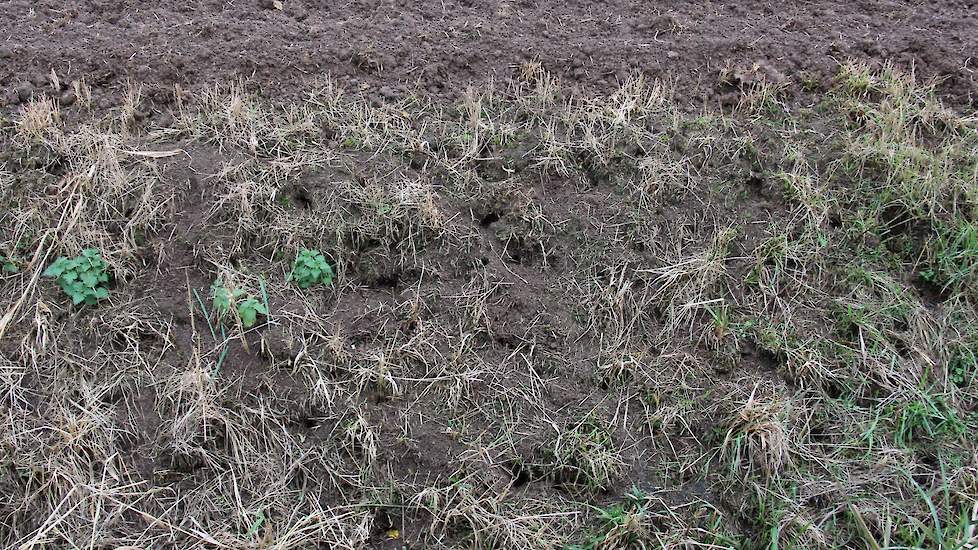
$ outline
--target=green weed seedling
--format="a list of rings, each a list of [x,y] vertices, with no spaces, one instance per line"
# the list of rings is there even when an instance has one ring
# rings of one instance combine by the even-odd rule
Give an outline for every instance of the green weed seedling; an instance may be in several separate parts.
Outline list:
[[[7,256],[0,254],[0,273],[5,274],[14,274],[19,272],[19,268],[14,258],[10,256]]]
[[[594,508],[598,513],[600,524],[598,529],[587,534],[583,543],[569,545],[567,550],[597,550],[607,548],[644,548],[645,530],[643,526],[649,499],[648,495],[637,487],[633,486],[631,490],[625,495],[626,501],[603,508]]]
[[[924,440],[934,440],[944,438],[956,439],[967,433],[967,423],[959,417],[956,411],[940,398],[924,393],[916,400],[906,404],[901,408],[896,416],[895,439],[897,444],[909,449],[915,443],[920,443]]]
[[[965,388],[974,382],[978,377],[978,355],[973,347],[962,346],[955,349],[952,354],[947,367],[949,378],[954,385],[960,388]]]
[[[965,222],[958,228],[939,228],[937,239],[932,245],[934,252],[933,265],[921,271],[920,276],[924,281],[941,285],[944,290],[958,288],[966,285],[973,280],[978,267],[978,226]]]
[[[222,317],[227,315],[233,305],[236,309],[244,328],[251,328],[257,323],[258,315],[267,316],[269,311],[266,303],[248,294],[242,289],[230,289],[218,280],[212,284],[211,289],[213,309]]]
[[[44,271],[43,276],[54,278],[63,291],[71,297],[73,304],[77,305],[83,302],[88,305],[94,305],[97,301],[108,297],[108,289],[106,285],[109,279],[107,270],[108,265],[102,258],[98,249],[90,248],[82,251],[81,255],[73,258],[60,257]]]
[[[330,285],[333,281],[334,277],[334,271],[320,251],[313,249],[302,249],[298,253],[294,263],[292,272],[290,274],[289,279],[293,281],[302,289],[307,289],[316,284]]]

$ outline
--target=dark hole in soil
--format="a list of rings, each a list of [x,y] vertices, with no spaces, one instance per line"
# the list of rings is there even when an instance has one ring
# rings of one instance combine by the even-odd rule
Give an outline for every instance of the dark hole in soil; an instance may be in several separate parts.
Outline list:
[[[397,287],[400,277],[400,273],[385,273],[377,277],[371,286],[373,288],[382,288],[393,289]]]
[[[830,500],[826,495],[822,494],[816,494],[811,500],[814,506],[820,507],[829,506]]]
[[[566,491],[570,491],[583,485],[586,480],[586,476],[575,461],[571,461],[569,466],[557,468],[551,472],[551,478],[556,486],[560,489]],[[600,494],[607,494],[607,489],[596,491]]]
[[[610,183],[611,179],[611,171],[609,168],[591,163],[583,165],[584,172],[589,183],[593,186],[598,187]]]
[[[535,251],[531,245],[528,245],[522,237],[515,236],[506,240],[504,244],[504,253],[506,254],[508,262],[520,265],[528,265],[534,261]]]
[[[919,450],[916,454],[919,461],[928,468],[933,471],[940,471],[941,465],[937,455],[932,451],[933,449],[926,446],[920,446]]]
[[[307,190],[299,188],[294,192],[293,198],[297,206],[303,209],[307,210],[311,209],[313,204]]]
[[[480,221],[480,226],[484,227],[488,227],[500,220],[500,216],[494,212],[490,212],[483,217]]]
[[[308,480],[305,471],[301,468],[297,468],[293,470],[293,473],[289,480],[289,486],[295,489],[299,490],[303,490]]]
[[[304,428],[311,430],[318,428],[320,425],[318,419],[311,417],[306,416],[300,419]]]
[[[755,195],[761,196],[765,195],[764,179],[763,174],[751,171],[745,180],[745,185],[750,192]]]
[[[912,348],[908,344],[903,338],[894,338],[892,341],[895,350],[900,357],[905,358],[909,358],[912,353]]]
[[[912,280],[912,284],[917,290],[926,305],[936,305],[944,301],[947,296],[947,292],[941,285],[925,279],[918,274]]]
[[[494,338],[496,342],[502,345],[508,349],[515,349],[519,347],[522,342],[518,338],[513,335],[499,335]]]
[[[776,371],[781,364],[783,364],[786,358],[781,353],[777,353],[764,349],[759,348],[756,354],[760,368],[767,371]]]
[[[395,516],[383,508],[378,508],[375,512],[373,519],[372,527],[373,527],[375,534],[379,534],[384,533],[396,526]]]
[[[910,228],[912,220],[911,214],[906,208],[899,205],[892,205],[887,207],[882,211],[881,216],[884,223],[884,227],[880,237],[885,238],[906,234]]]
[[[522,264],[523,258],[521,251],[518,249],[511,249],[507,248],[507,252],[508,258],[511,263]]]
[[[203,466],[203,460],[198,456],[191,455],[183,452],[174,450],[169,456],[169,461],[170,469],[182,473],[192,473]]]
[[[810,430],[810,436],[812,441],[818,443],[828,443],[831,439],[831,434],[827,431],[823,425],[819,424],[813,424]]]
[[[365,254],[379,247],[383,244],[379,239],[371,238],[361,239],[347,232],[343,239],[343,245],[361,254]]]
[[[607,183],[611,180],[611,172],[609,167],[602,165],[600,161],[593,154],[586,151],[583,151],[577,155],[577,162],[588,181],[591,185],[596,186]]]
[[[661,322],[664,318],[663,309],[658,306],[654,305],[648,308],[648,314],[653,320]]]
[[[824,394],[831,399],[841,399],[851,392],[843,385],[832,381],[828,381],[823,389]]]
[[[555,362],[546,358],[537,357],[532,366],[533,371],[540,376],[547,376],[556,374],[558,370]]]
[[[531,469],[525,465],[522,461],[514,461],[508,465],[512,479],[512,486],[518,488],[526,485],[532,480]]]
[[[121,402],[125,396],[125,392],[122,387],[118,386],[114,386],[103,394],[101,399],[103,403],[111,405],[117,404]]]
[[[424,166],[427,160],[427,156],[422,152],[408,152],[409,163],[411,167],[416,170],[421,170]]]

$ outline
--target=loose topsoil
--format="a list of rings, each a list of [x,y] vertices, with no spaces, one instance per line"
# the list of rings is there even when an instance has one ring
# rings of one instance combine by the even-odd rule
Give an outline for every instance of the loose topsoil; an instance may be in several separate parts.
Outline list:
[[[716,103],[718,74],[725,69],[745,71],[756,67],[771,78],[808,86],[824,86],[840,61],[852,58],[877,62],[886,58],[922,77],[941,76],[940,90],[964,104],[975,104],[978,5],[971,0],[938,2],[856,1],[789,2],[743,1],[545,1],[521,0],[457,1],[373,1],[271,0],[137,1],[9,0],[0,14],[0,85],[7,91],[3,101],[14,103],[30,93],[30,87],[46,84],[52,68],[64,82],[85,75],[97,96],[118,94],[127,78],[148,85],[189,89],[246,76],[266,95],[280,97],[299,93],[307,82],[328,73],[379,98],[399,96],[418,88],[453,100],[463,85],[508,78],[518,64],[534,58],[566,82],[608,89],[634,71],[676,82],[681,92],[697,102]]]

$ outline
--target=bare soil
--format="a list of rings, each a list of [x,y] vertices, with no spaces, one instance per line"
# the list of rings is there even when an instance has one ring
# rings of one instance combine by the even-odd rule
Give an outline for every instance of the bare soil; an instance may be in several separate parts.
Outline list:
[[[535,59],[567,83],[608,90],[635,71],[677,83],[682,95],[699,103],[716,104],[725,93],[716,86],[720,71],[734,71],[748,79],[755,66],[769,77],[823,90],[841,60],[855,59],[878,63],[887,60],[924,78],[941,77],[940,90],[960,104],[975,105],[978,10],[973,1],[911,2],[892,1],[746,2],[544,1],[491,0],[483,2],[333,1],[287,0],[277,10],[272,0],[116,1],[13,0],[6,2],[0,20],[4,36],[0,51],[0,87],[7,89],[6,102],[17,102],[17,90],[46,83],[52,68],[65,82],[85,75],[97,97],[118,95],[127,79],[163,89],[178,84],[187,90],[246,77],[257,91],[271,97],[299,96],[309,83],[327,73],[379,99],[401,97],[419,89],[453,100],[466,84],[482,85],[492,78],[507,80],[521,63]]]

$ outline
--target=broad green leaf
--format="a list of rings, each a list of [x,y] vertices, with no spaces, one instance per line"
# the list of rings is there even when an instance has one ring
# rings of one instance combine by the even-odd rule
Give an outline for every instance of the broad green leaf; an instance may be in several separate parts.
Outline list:
[[[91,271],[85,271],[80,274],[81,281],[88,287],[95,287],[98,282],[98,273]]]
[[[64,262],[64,258],[59,258],[44,271],[43,275],[49,277],[57,277],[63,274],[65,270]]]
[[[250,328],[256,323],[257,319],[257,315],[254,309],[248,308],[242,308],[239,312],[241,317],[242,323],[245,328]]]

